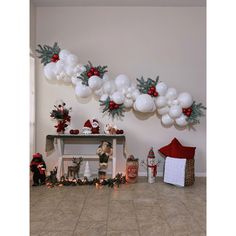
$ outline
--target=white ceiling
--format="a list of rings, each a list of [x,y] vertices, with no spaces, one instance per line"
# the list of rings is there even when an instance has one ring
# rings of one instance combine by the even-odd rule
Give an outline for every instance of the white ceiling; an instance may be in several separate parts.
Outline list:
[[[100,6],[98,7],[107,6],[134,6],[165,7],[176,7],[205,7],[206,5],[206,0],[31,0],[32,3],[36,6],[46,7],[51,6]]]

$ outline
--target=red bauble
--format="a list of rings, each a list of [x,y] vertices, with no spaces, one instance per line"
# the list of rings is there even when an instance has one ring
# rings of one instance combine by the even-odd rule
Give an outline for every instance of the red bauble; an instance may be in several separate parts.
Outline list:
[[[79,130],[77,128],[75,131],[74,129],[74,134],[79,134]]]
[[[74,134],[74,130],[70,130],[70,134]]]
[[[91,67],[90,70],[90,72],[94,73],[95,69],[96,68]]]
[[[57,62],[59,59],[59,55],[58,54],[54,54],[51,59],[52,62]]]
[[[116,130],[116,134],[120,134],[120,130]]]
[[[94,74],[93,73],[89,71],[87,74],[88,77],[90,77]]]
[[[100,72],[96,70],[94,71],[94,75],[99,76],[100,76]]]
[[[115,104],[115,102],[114,101],[110,101],[109,104],[110,106],[114,106]]]
[[[151,86],[149,90],[155,92],[156,90],[156,89],[153,85],[152,88]]]
[[[119,134],[123,134],[125,132],[123,130],[119,130]]]
[[[151,95],[153,95],[153,91],[149,90],[148,89],[148,94]]]
[[[117,105],[116,103],[114,106],[114,109],[118,109],[119,107],[118,103]]]
[[[154,97],[157,97],[158,95],[157,91],[156,93],[155,91],[153,94]]]
[[[188,112],[192,112],[192,108],[188,108],[187,110]]]

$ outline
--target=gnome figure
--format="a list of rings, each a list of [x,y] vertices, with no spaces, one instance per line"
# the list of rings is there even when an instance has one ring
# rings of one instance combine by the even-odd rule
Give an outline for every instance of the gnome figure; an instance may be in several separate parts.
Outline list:
[[[100,130],[99,123],[97,119],[93,119],[92,122],[91,126],[92,124],[91,132],[92,130],[92,134],[99,134],[100,133],[99,130]]]
[[[151,148],[148,155],[147,160],[147,170],[148,182],[150,183],[154,183],[156,181],[157,169],[157,164],[155,160],[155,156],[153,150],[153,148]]]
[[[36,186],[45,184],[46,175],[45,174],[46,169],[46,165],[41,154],[39,153],[35,153],[33,156],[33,158],[30,165],[30,168],[33,173],[33,185],[31,186]]]
[[[82,131],[83,134],[91,134],[92,132],[92,126],[90,120],[87,120],[85,123],[83,128]]]

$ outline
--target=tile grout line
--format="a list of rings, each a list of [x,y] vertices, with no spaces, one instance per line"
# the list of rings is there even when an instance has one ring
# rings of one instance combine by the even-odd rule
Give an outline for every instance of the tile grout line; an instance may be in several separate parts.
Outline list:
[[[74,236],[76,228],[77,228],[77,226],[79,223],[80,218],[83,211],[85,207],[85,203],[87,199],[88,194],[88,190],[83,201],[83,206],[79,215],[78,219],[72,232],[73,232],[72,235],[73,236]]]
[[[139,236],[141,236],[140,227],[137,215],[136,210],[134,203],[134,200],[132,200],[133,207],[134,209],[136,222],[138,226],[138,230]]]

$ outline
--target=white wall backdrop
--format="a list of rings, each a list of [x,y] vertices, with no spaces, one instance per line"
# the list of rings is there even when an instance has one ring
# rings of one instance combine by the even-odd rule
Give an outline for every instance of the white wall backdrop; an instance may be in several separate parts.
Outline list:
[[[180,92],[186,91],[191,93],[196,101],[206,105],[206,16],[205,7],[36,7],[36,44],[45,44],[52,45],[56,40],[62,49],[67,49],[78,56],[82,64],[90,60],[96,65],[108,65],[110,78],[122,73],[126,74],[133,80],[141,76],[154,78],[158,75],[168,86],[173,86]],[[179,130],[174,127],[166,128],[161,125],[160,119],[156,116],[149,117],[145,115],[131,112],[126,112],[123,121],[116,122],[119,127],[125,130],[129,152],[138,158],[142,159],[146,158],[149,148],[153,146],[157,158],[161,158],[156,150],[170,142],[175,136],[185,145],[196,146],[196,173],[201,174],[206,173],[206,118],[201,118],[201,124],[196,126],[196,130]],[[99,111],[99,103],[93,98],[83,101],[76,98],[73,86],[60,83],[53,83],[46,80],[43,74],[43,67],[37,58],[36,65],[36,151],[43,153],[49,169],[57,165],[55,153],[46,158],[45,151],[45,138],[47,134],[55,133],[54,123],[50,119],[49,114],[56,100],[62,99],[73,108],[72,117],[72,127],[81,129],[87,119],[95,117],[103,124],[109,122],[108,117],[102,115]],[[124,171],[125,160],[119,155],[117,171]],[[93,164],[91,169],[96,170],[97,164]],[[146,171],[141,167],[140,172]]]

